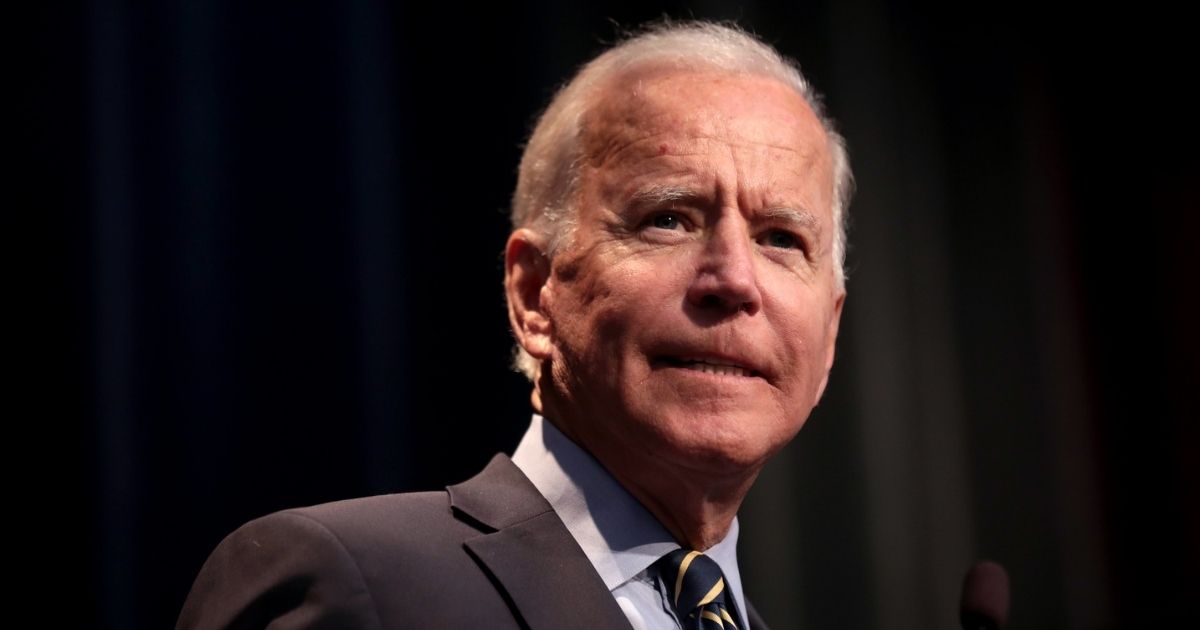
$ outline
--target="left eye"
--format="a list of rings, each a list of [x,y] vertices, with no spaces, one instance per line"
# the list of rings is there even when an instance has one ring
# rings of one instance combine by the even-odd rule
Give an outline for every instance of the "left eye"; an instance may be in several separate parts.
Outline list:
[[[789,232],[781,230],[771,230],[763,237],[763,243],[768,246],[777,248],[794,249],[800,248],[801,244],[798,238],[793,234]]]

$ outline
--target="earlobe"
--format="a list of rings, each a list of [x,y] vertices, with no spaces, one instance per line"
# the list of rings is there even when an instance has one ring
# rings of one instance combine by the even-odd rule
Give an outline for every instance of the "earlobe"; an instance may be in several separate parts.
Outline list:
[[[514,231],[509,237],[505,252],[505,288],[511,327],[518,342],[525,351],[539,361],[549,357],[551,348],[551,326],[541,296],[550,276],[550,262],[544,251],[542,240],[531,230],[523,228]]]

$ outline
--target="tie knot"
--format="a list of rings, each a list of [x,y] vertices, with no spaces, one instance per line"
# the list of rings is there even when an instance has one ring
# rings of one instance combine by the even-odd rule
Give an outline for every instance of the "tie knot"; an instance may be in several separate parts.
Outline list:
[[[728,611],[733,609],[731,598],[726,598],[726,587],[723,573],[715,561],[698,551],[679,549],[668,554],[659,560],[660,568],[670,598],[684,628],[737,628],[732,616]]]

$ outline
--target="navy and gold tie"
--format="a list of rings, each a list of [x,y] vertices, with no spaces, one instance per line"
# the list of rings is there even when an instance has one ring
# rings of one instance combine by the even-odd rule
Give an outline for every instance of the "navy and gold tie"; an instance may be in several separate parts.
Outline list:
[[[734,615],[733,597],[728,593],[721,570],[715,561],[698,551],[678,549],[663,557],[658,562],[668,593],[683,628],[690,630],[739,630]]]

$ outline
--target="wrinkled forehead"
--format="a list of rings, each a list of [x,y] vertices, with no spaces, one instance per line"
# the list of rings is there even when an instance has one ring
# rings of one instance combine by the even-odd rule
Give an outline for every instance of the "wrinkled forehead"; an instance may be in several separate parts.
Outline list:
[[[772,77],[721,70],[685,70],[651,67],[619,74],[597,89],[582,120],[581,149],[584,160],[596,165],[624,146],[655,135],[698,138],[709,137],[739,138],[748,143],[776,146],[818,159],[828,157],[828,139],[823,126],[803,97],[789,86]]]
[[[796,183],[805,187],[815,173],[818,180],[827,179],[831,199],[833,182],[832,159],[825,129],[804,98],[788,85],[769,77],[725,71],[687,71],[673,70],[630,73],[599,91],[583,122],[580,147],[584,171],[642,169],[644,161],[660,156],[719,153],[738,150],[739,145],[761,156],[759,160],[801,177]],[[817,188],[826,189],[823,181]]]

